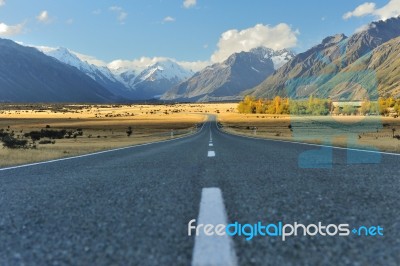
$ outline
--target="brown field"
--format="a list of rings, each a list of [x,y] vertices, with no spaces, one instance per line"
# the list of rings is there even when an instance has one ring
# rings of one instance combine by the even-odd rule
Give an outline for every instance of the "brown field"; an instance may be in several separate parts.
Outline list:
[[[249,114],[227,113],[219,115],[219,120],[222,125],[224,130],[231,133],[263,138],[304,142],[365,149],[377,149],[381,151],[393,152],[400,153],[400,140],[393,138],[393,128],[396,130],[395,135],[400,135],[400,118],[369,116],[312,116],[298,117],[287,115],[271,115]]]
[[[5,104],[0,110],[0,128],[9,132],[13,131],[16,137],[21,137],[24,133],[36,130],[45,129],[47,125],[54,130],[64,129],[73,131],[79,128],[83,130],[83,135],[76,138],[54,140],[56,144],[36,144],[37,149],[12,149],[0,148],[0,167],[41,161],[84,154],[97,151],[163,140],[171,138],[171,130],[174,138],[193,133],[197,130],[196,125],[203,122],[207,117],[200,112],[188,114],[184,113],[181,105],[167,106],[152,105],[118,106],[105,105],[99,106],[80,105],[72,106],[46,106],[34,105],[29,107],[20,105],[10,106]],[[132,134],[129,138],[126,133],[128,126],[132,127]]]
[[[346,147],[377,148],[384,151],[400,152],[400,141],[392,137],[392,128],[396,129],[395,134],[400,134],[400,118],[347,116],[325,117],[302,117],[298,118],[284,115],[239,114],[236,109],[237,103],[209,104],[144,105],[10,105],[6,104],[0,105],[0,128],[9,132],[14,131],[15,136],[21,136],[28,131],[45,129],[47,124],[52,129],[83,130],[83,135],[76,138],[55,140],[55,144],[36,144],[36,149],[13,150],[0,147],[0,167],[47,160],[83,154],[103,150],[163,140],[171,138],[171,130],[174,138],[196,132],[196,125],[204,122],[206,118],[205,114],[216,114],[225,131],[230,133],[248,135],[263,138],[331,144]],[[130,125],[133,132],[129,138],[125,132]]]

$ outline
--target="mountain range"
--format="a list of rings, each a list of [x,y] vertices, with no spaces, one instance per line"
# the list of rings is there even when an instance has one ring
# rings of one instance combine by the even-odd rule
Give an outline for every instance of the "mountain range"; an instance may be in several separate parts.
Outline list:
[[[194,73],[191,71],[185,69],[176,63],[170,60],[158,62],[148,67],[139,74],[135,79],[131,88],[136,92],[136,98],[147,99],[155,98],[157,99],[168,90],[173,87],[191,77]]]
[[[142,71],[132,68],[110,69],[104,66],[97,66],[82,60],[74,53],[65,48],[36,47],[41,51],[47,55],[53,57],[61,62],[74,67],[78,69],[101,85],[109,89],[114,94],[130,100],[145,100],[158,98],[169,89],[174,86],[192,76],[193,72],[187,70],[170,60],[161,61],[149,66]]]
[[[271,98],[277,95],[294,98],[304,98],[312,95],[316,97],[331,98],[341,100],[360,100],[366,98],[374,99],[384,95],[399,96],[397,85],[400,79],[392,74],[390,79],[386,75],[389,61],[393,70],[397,69],[399,62],[395,60],[398,55],[397,44],[399,39],[395,39],[400,35],[400,18],[394,18],[384,21],[373,22],[364,30],[347,37],[343,33],[325,38],[322,42],[303,53],[297,55],[256,87],[241,94],[251,94],[257,97]]]
[[[0,39],[0,102],[102,102],[117,101],[122,100],[107,89],[99,84],[75,67],[67,65],[61,62],[43,54],[34,48],[22,46],[10,40]]]
[[[375,99],[381,96],[400,96],[400,16],[383,21],[372,22],[362,30],[348,37],[342,33],[324,38],[321,43],[297,55],[288,50],[276,51],[263,47],[232,54],[223,62],[211,65],[196,73],[186,69],[172,60],[159,61],[142,69],[127,67],[113,69],[88,63],[76,53],[64,48],[29,47],[18,44],[10,40],[0,39],[0,102],[126,102],[150,100],[200,102],[241,100],[246,94],[262,98],[271,98],[278,96],[297,98],[306,98],[310,96],[343,100]]]
[[[235,53],[223,62],[214,64],[195,74],[194,76],[174,87],[163,95],[161,99],[165,100],[184,101],[198,101],[202,102],[215,101],[237,100],[240,99],[240,93],[247,89],[257,85],[270,75],[283,64],[290,60],[294,56],[293,52],[286,50],[274,51],[271,49],[263,47],[259,47],[246,52]]]

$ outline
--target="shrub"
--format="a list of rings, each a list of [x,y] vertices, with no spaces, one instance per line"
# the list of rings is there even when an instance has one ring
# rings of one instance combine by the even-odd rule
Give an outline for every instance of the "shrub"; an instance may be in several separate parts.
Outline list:
[[[133,133],[132,128],[133,127],[129,126],[127,131],[126,132],[128,137],[130,137],[132,133]]]
[[[67,132],[65,129],[59,130],[42,129],[41,131],[32,131],[23,135],[27,138],[29,138],[28,137],[32,139],[32,141],[40,140],[42,138],[56,139],[60,139],[64,138]]]
[[[27,145],[28,141],[26,140],[19,140],[11,136],[7,136],[3,138],[2,139],[3,145],[5,148],[14,149],[27,148]]]
[[[43,140],[39,141],[39,144],[55,144],[55,141],[47,140]]]

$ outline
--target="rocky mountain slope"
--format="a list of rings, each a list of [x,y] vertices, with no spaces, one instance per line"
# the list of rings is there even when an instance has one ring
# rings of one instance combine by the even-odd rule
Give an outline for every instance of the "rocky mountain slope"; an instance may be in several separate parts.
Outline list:
[[[186,101],[212,101],[231,100],[238,99],[240,94],[244,90],[256,85],[263,81],[267,77],[273,73],[277,68],[294,56],[292,52],[286,50],[276,51],[267,48],[262,47],[246,52],[242,52],[231,55],[228,59],[221,63],[217,63],[210,66],[197,73],[189,79],[174,87],[160,98],[165,100]]]
[[[373,50],[388,41],[399,36],[400,36],[400,18],[394,18],[384,21],[373,22],[363,31],[356,33],[350,37],[340,34],[328,37],[323,40],[321,44],[313,47],[307,51],[296,56],[284,65],[260,84],[253,89],[245,92],[253,95],[259,97],[271,98],[277,95],[282,96],[288,96],[294,98],[305,98],[312,94],[317,97],[328,97],[346,100],[352,99],[356,100],[367,97],[371,98],[375,98],[379,95],[376,82],[371,73],[365,69],[363,71],[353,72],[358,67],[350,66],[364,56],[373,53]]]
[[[105,88],[74,67],[62,63],[40,52],[33,48],[22,46],[10,40],[0,39],[0,101],[5,102],[108,102],[121,100]]]

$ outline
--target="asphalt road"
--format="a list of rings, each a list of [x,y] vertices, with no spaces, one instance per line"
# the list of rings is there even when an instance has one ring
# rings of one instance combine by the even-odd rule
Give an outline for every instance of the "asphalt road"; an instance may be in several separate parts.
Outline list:
[[[299,167],[299,157],[302,152],[319,147],[300,144],[246,138],[227,134],[219,131],[211,116],[200,132],[185,138],[67,160],[0,171],[0,265],[191,265],[195,237],[187,236],[188,222],[198,217],[201,198],[203,188],[220,188],[229,222],[254,223],[258,222],[273,223],[280,221],[287,223],[347,223],[353,226],[366,226],[379,225],[384,228],[384,236],[367,237],[351,235],[347,237],[298,236],[289,238],[284,241],[277,237],[256,237],[250,241],[238,236],[233,238],[234,247],[239,265],[400,265],[400,156],[383,154],[379,164],[347,164],[345,149],[333,149],[334,161],[331,169],[319,168],[308,169]],[[214,151],[215,155],[210,157],[209,151]],[[211,136],[213,147],[209,145]]]

